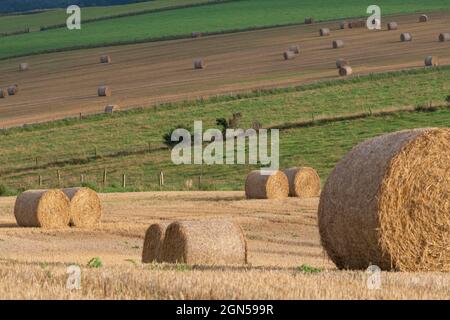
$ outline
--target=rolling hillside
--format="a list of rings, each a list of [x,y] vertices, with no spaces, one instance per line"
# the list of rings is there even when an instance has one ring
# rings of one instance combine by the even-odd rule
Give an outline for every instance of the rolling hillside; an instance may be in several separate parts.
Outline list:
[[[296,88],[256,92],[247,96],[224,97],[193,103],[181,103],[161,106],[149,109],[117,113],[111,116],[103,115],[81,120],[70,120],[2,131],[0,163],[1,169],[0,174],[5,193],[15,191],[10,189],[37,187],[38,175],[42,175],[44,187],[57,186],[57,169],[61,175],[63,185],[78,185],[81,173],[85,175],[85,181],[91,186],[106,191],[117,190],[159,190],[158,177],[160,169],[165,172],[166,185],[163,190],[183,190],[185,181],[190,179],[194,180],[194,188],[198,188],[198,177],[202,176],[200,189],[239,190],[243,187],[243,179],[251,166],[175,166],[170,161],[170,151],[162,144],[162,135],[180,125],[191,127],[194,120],[202,120],[205,127],[216,127],[215,118],[229,118],[233,112],[242,112],[241,128],[249,128],[255,119],[267,127],[293,127],[280,132],[281,166],[306,165],[316,167],[324,181],[336,162],[353,146],[364,139],[384,133],[408,128],[450,125],[450,111],[444,101],[450,93],[450,87],[447,80],[450,74],[450,68],[442,68],[393,73],[344,81],[336,81]],[[361,119],[335,121],[330,123],[322,122],[319,118],[351,115],[357,113],[376,113],[381,110],[390,110],[401,107],[431,104],[445,106],[433,111],[400,111],[377,116],[367,116]],[[102,187],[102,174],[106,167],[108,174],[107,186]],[[122,173],[127,174],[128,187],[121,189]],[[295,122],[316,119],[312,124],[295,126]]]

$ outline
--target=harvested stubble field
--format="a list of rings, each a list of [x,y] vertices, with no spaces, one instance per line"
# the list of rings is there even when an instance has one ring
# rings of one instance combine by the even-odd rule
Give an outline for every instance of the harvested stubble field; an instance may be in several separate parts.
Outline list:
[[[441,57],[441,64],[450,64],[450,45],[438,41],[439,33],[449,29],[448,12],[430,14],[431,21],[425,24],[418,23],[418,14],[398,16],[389,18],[399,22],[399,30],[371,32],[365,29],[354,29],[338,30],[338,22],[286,27],[193,39],[160,42],[32,56],[25,59],[30,65],[30,70],[22,73],[17,72],[18,64],[25,58],[11,59],[0,63],[1,87],[14,82],[20,84],[21,90],[19,95],[0,101],[1,127],[7,127],[88,113],[103,112],[105,105],[109,103],[119,104],[124,108],[149,105],[261,88],[285,86],[338,77],[335,67],[336,58],[344,57],[349,60],[356,74],[361,74],[423,66],[425,57],[431,54]],[[283,61],[282,52],[293,44],[301,44],[301,53],[295,60]],[[112,97],[104,98],[96,96],[96,88],[103,83],[110,86],[113,91]],[[193,69],[192,64],[195,58],[205,58],[209,68],[200,71]],[[406,30],[414,34],[414,42],[400,43],[400,33]],[[97,61],[103,52],[112,55],[113,63],[109,65],[101,65]],[[331,48],[331,40],[337,38],[344,40],[346,44],[345,48],[335,50]],[[330,27],[333,35],[325,39],[317,34],[320,27]]]
[[[103,225],[93,230],[59,230],[23,229],[16,226],[12,212],[14,198],[0,198],[0,249],[2,256],[0,263],[0,298],[63,299],[87,298],[126,299],[330,299],[362,298],[367,299],[399,299],[450,298],[450,278],[449,274],[427,273],[382,273],[382,289],[369,291],[366,284],[368,274],[361,272],[340,271],[326,258],[320,245],[317,224],[317,213],[318,199],[252,200],[245,200],[243,192],[161,192],[157,193],[101,194],[104,205]],[[242,225],[248,241],[250,264],[246,267],[200,266],[157,264],[144,265],[140,263],[140,258],[145,230],[151,223],[171,221],[175,219],[230,219]],[[74,263],[80,264],[82,268],[81,291],[66,290],[66,267]],[[85,266],[92,257],[100,257],[104,266],[96,270]],[[308,265],[320,269],[318,273],[308,273],[301,265]]]

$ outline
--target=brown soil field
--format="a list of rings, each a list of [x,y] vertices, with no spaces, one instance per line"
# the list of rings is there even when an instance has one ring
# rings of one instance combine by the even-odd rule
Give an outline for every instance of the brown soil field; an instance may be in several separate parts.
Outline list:
[[[367,272],[339,271],[326,256],[321,248],[317,225],[317,213],[318,199],[246,200],[243,192],[150,192],[144,193],[100,194],[105,209],[101,226],[93,230],[70,229],[60,230],[45,230],[34,228],[20,228],[16,225],[13,213],[14,197],[0,198],[0,299],[226,299],[450,299],[450,275],[435,273],[407,273],[385,272],[381,274],[382,287],[378,290],[367,289]],[[140,260],[145,230],[151,223],[187,219],[231,219],[242,226],[248,242],[248,266],[192,266],[161,264],[142,264]],[[75,263],[82,266],[81,290],[66,290],[67,266]],[[86,266],[92,257],[100,257],[104,267],[93,269]],[[322,269],[320,273],[306,273],[297,269],[303,264]]]
[[[277,87],[299,84],[338,77],[335,62],[340,57],[348,59],[356,75],[424,66],[424,57],[431,55],[439,56],[442,64],[450,64],[450,42],[438,42],[438,34],[450,30],[449,12],[431,13],[429,23],[418,23],[418,14],[387,17],[382,21],[384,30],[370,31],[364,28],[339,30],[339,22],[284,27],[199,38],[63,52],[0,61],[0,87],[18,83],[20,89],[19,95],[0,100],[0,127],[8,127],[90,113],[102,112],[107,104],[118,104],[123,108],[144,107],[160,103],[191,99],[260,88]],[[292,44],[300,44],[302,53],[293,60],[284,61],[282,54]],[[104,84],[112,88],[112,97],[97,97],[97,87]],[[194,71],[193,61],[198,58],[206,59],[207,69]],[[414,41],[404,43],[400,42],[401,32],[412,32]],[[399,30],[387,32],[386,23],[393,20],[399,22]],[[345,47],[341,49],[332,49],[331,42],[336,39],[344,39]],[[18,64],[25,60],[31,65],[28,72],[18,72]],[[101,54],[109,54],[112,58],[112,64],[99,64]],[[330,27],[332,36],[320,37],[319,30],[323,27]]]

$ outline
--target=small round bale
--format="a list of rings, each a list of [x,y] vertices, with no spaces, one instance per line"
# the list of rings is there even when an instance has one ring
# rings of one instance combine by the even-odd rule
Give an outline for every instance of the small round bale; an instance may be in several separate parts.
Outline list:
[[[98,96],[103,97],[108,97],[112,95],[112,93],[111,89],[107,86],[100,86],[98,89]]]
[[[0,98],[6,98],[8,95],[8,90],[3,88],[0,88]]]
[[[206,68],[206,64],[204,60],[202,59],[198,59],[194,61],[194,69],[204,69]]]
[[[276,170],[270,173],[264,172],[268,174],[262,174],[261,170],[254,170],[248,174],[245,183],[245,192],[247,199],[280,199],[287,198],[289,194],[289,182],[287,177],[282,171]]]
[[[347,25],[347,22],[345,21],[340,21],[339,26],[340,29],[345,29]]]
[[[344,47],[344,41],[342,40],[334,40],[332,43],[332,47],[335,49],[342,48]]]
[[[450,223],[450,128],[427,128],[395,132],[367,140],[354,147],[336,166],[330,175],[321,194],[318,215],[318,222],[322,245],[333,262],[341,269],[365,269],[371,264],[379,266],[382,270],[391,270],[417,272],[422,271],[450,271],[450,249],[449,245]]]
[[[328,28],[321,28],[319,31],[320,36],[329,36],[330,34],[330,29]]]
[[[450,41],[450,33],[441,33],[439,36],[439,41],[441,42]]]
[[[348,76],[352,74],[353,72],[352,68],[350,67],[352,66],[347,65],[345,66],[344,66],[340,68],[339,69],[339,75],[342,76]]]
[[[167,226],[168,225],[159,223],[157,224],[152,224],[147,230],[145,235],[143,248],[142,255],[142,263],[162,262],[160,256],[163,242]]]
[[[304,23],[307,24],[313,24],[314,23],[314,19],[310,17],[307,18],[306,17]]]
[[[410,33],[402,33],[400,37],[400,40],[403,42],[412,41],[412,34]]]
[[[425,66],[439,66],[439,58],[434,56],[427,56],[425,59],[424,64],[425,62]]]
[[[287,50],[289,51],[285,51],[283,54],[284,60],[291,60],[295,58],[295,53],[291,51]]]
[[[69,199],[61,190],[51,189],[49,190],[31,190],[21,193],[16,199],[14,210],[14,214],[18,225],[22,227],[60,228],[68,227],[70,220],[70,208]]]
[[[419,22],[424,23],[422,22],[427,22],[429,21],[429,17],[427,15],[423,14],[419,17]]]
[[[343,67],[349,65],[348,61],[346,59],[340,58],[336,60],[336,66],[338,69]]]
[[[114,104],[110,104],[106,106],[104,112],[107,113],[113,113],[119,110],[120,109],[118,105]]]
[[[245,237],[241,227],[234,222],[223,220],[205,220],[203,221],[191,221],[175,222],[169,225],[166,230],[161,253],[161,261],[169,263],[201,264],[222,265],[243,265],[247,263],[247,245]]]
[[[202,37],[202,33],[200,32],[192,32],[191,35],[192,38],[198,38]]]
[[[393,31],[398,29],[398,25],[397,22],[389,22],[387,26],[389,31]]]
[[[320,182],[320,178],[317,172],[313,168],[307,167],[294,167],[287,169],[283,170],[287,177],[289,182],[289,196],[294,197],[305,198],[318,197],[320,194],[321,185]]]
[[[19,66],[19,71],[27,71],[29,68],[29,64],[27,63],[20,63]]]
[[[62,190],[67,197],[69,198],[70,202],[70,225],[75,227],[84,228],[89,228],[98,226],[100,223],[102,212],[101,202],[99,197],[96,192],[88,188],[66,188]]]
[[[293,45],[289,47],[288,51],[290,51],[296,54],[300,54],[300,46],[298,45]]]
[[[104,64],[108,64],[112,62],[112,60],[110,56],[108,55],[102,55],[100,58],[100,63]]]
[[[8,95],[12,96],[17,94],[19,90],[19,89],[18,85],[12,85],[8,87],[7,92],[8,90]]]

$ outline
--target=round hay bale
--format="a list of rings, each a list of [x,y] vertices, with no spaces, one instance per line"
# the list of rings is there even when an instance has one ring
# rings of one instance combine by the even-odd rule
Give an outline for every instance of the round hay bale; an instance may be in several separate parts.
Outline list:
[[[344,66],[340,68],[339,69],[339,75],[342,76],[348,76],[352,74],[353,72],[352,68],[350,67],[352,66],[347,65],[345,66]]]
[[[329,36],[330,34],[330,29],[328,28],[321,28],[319,31],[320,36]]]
[[[157,223],[159,224],[153,224],[147,229],[144,240],[142,255],[142,263],[146,263],[161,262],[160,256],[163,242],[165,234],[167,228],[167,224]]]
[[[67,197],[69,198],[70,202],[70,225],[75,227],[84,228],[89,228],[97,226],[100,224],[102,213],[101,201],[97,193],[89,188],[66,188],[62,190]]]
[[[283,170],[288,179],[289,183],[289,196],[294,197],[305,198],[318,197],[320,194],[321,185],[320,182],[320,178],[317,172],[313,168],[307,167],[294,167]]]
[[[314,18],[308,17],[310,18],[305,18],[305,22],[303,23],[308,24],[313,24],[314,22]]]
[[[281,171],[277,170],[273,172],[269,175],[263,175],[260,170],[254,170],[248,174],[245,183],[245,192],[247,199],[282,199],[288,197],[289,193],[289,183],[288,179],[285,174]]]
[[[243,231],[239,225],[230,221],[220,220],[208,220],[206,221],[191,221],[175,222],[169,225],[166,230],[161,253],[161,261],[169,263],[203,264],[222,265],[243,265],[247,263],[247,243]]]
[[[112,93],[111,89],[107,86],[100,86],[98,89],[98,96],[103,97],[108,97],[112,95]]]
[[[104,64],[108,64],[112,62],[112,60],[110,56],[108,55],[102,55],[100,58],[100,63]]]
[[[285,51],[283,54],[284,60],[290,60],[295,58],[295,53],[291,51],[287,50],[289,51]]]
[[[349,65],[348,61],[346,59],[340,58],[336,60],[336,66],[338,69],[346,66]]]
[[[298,45],[293,45],[289,47],[288,51],[290,51],[296,54],[300,54],[300,46]]]
[[[403,42],[412,41],[412,34],[410,33],[402,33],[400,37],[400,40]]]
[[[425,62],[425,66],[439,66],[439,59],[438,57],[428,56],[425,59],[424,64]]]
[[[119,106],[115,104],[110,104],[106,106],[104,112],[107,113],[114,113],[116,111],[120,110]]]
[[[204,69],[206,68],[206,64],[204,60],[202,59],[198,59],[194,61],[194,69]]]
[[[397,30],[398,29],[398,25],[397,22],[389,22],[387,26],[388,26],[388,30],[391,31]]]
[[[347,22],[345,21],[340,21],[339,26],[340,29],[345,29],[347,25]]]
[[[325,185],[321,195],[318,214],[319,229],[322,244],[328,255],[339,269],[365,269],[372,263],[384,270],[413,271],[450,271],[450,209],[450,129],[428,128],[402,131],[383,135],[366,141],[353,148],[336,166]]]
[[[423,14],[419,17],[419,22],[427,22],[429,21],[429,17],[427,15]]]
[[[19,71],[27,71],[29,68],[29,64],[27,63],[20,63],[19,66]]]
[[[16,85],[9,86],[7,90],[8,91],[8,95],[12,96],[17,94],[19,90],[17,83]]]
[[[8,95],[8,90],[3,88],[0,88],[0,98],[6,98]]]
[[[344,41],[342,40],[334,40],[332,43],[332,47],[335,49],[342,48],[344,47]]]
[[[70,214],[69,199],[61,190],[51,189],[49,190],[31,190],[21,193],[16,199],[14,210],[14,214],[18,225],[24,227],[60,228],[68,227],[70,220]]]
[[[450,41],[450,33],[441,33],[439,36],[439,41],[441,42]]]

